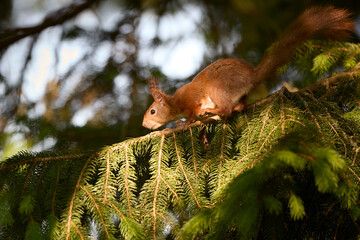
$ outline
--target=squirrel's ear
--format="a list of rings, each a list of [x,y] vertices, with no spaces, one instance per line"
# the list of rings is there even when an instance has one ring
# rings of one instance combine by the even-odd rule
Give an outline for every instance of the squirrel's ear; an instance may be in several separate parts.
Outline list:
[[[166,103],[166,99],[167,95],[161,90],[160,90],[158,82],[156,78],[152,76],[148,79],[148,85],[150,92],[153,97],[155,102],[163,103],[164,104]]]
[[[155,102],[161,103],[162,104],[166,104],[166,94],[164,93],[160,90],[156,91],[153,91],[152,94],[153,97]]]

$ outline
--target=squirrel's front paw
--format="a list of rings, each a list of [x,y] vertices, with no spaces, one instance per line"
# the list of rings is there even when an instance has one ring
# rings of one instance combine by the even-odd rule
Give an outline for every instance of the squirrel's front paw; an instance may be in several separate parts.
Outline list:
[[[186,121],[178,120],[175,124],[175,128],[176,128],[180,130],[186,131],[189,127],[189,123]]]
[[[185,121],[179,120],[175,123],[175,127],[177,127],[175,128],[180,127],[181,123],[183,125],[185,125]]]

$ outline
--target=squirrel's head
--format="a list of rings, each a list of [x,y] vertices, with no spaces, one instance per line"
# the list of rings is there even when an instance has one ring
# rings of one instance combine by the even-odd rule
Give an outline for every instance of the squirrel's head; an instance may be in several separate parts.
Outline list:
[[[144,116],[142,125],[147,128],[152,130],[156,129],[169,122],[173,120],[171,117],[171,111],[170,113],[171,108],[169,104],[169,99],[172,97],[168,95],[161,90],[159,88],[157,80],[152,77],[148,79],[148,83],[149,89],[154,99],[154,101],[147,111],[146,112]]]

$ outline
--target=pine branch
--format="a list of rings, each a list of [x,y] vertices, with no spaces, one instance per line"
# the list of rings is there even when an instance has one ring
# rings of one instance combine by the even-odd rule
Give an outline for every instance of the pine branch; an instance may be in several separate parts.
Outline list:
[[[197,195],[194,189],[192,182],[189,180],[188,171],[185,171],[185,167],[183,165],[183,160],[180,155],[180,154],[176,141],[176,137],[175,133],[173,133],[174,143],[175,147],[176,157],[178,161],[178,165],[180,169],[180,171],[185,178],[186,183],[190,190],[192,196],[196,203],[196,205],[200,208],[198,209],[202,209],[202,205],[201,204],[197,198]]]

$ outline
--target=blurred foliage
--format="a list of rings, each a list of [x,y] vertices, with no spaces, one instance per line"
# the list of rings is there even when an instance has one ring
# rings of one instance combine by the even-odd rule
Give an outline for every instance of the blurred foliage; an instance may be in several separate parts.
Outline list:
[[[176,88],[189,81],[205,66],[217,59],[231,56],[241,58],[255,66],[265,51],[288,24],[304,9],[319,2],[308,0],[302,1],[280,0],[261,1],[239,0],[222,1],[218,0],[146,0],[62,1],[58,9],[46,10],[53,1],[27,1],[27,5],[23,1],[0,0],[0,7],[0,55],[0,151],[4,154],[14,133],[26,140],[26,145],[36,150],[68,148],[73,150],[94,149],[133,137],[143,135],[149,131],[141,126],[142,116],[152,99],[146,89],[146,78],[151,74],[158,76],[164,89],[174,93]],[[156,64],[143,63],[138,60],[142,54],[141,41],[139,32],[141,19],[146,14],[152,14],[156,20],[156,33],[149,42],[147,48],[158,48],[172,43],[176,44],[191,37],[186,35],[172,39],[166,39],[160,36],[159,25],[167,17],[182,12],[188,14],[185,8],[197,8],[201,10],[201,19],[194,23],[195,32],[201,35],[206,45],[203,59],[194,72],[185,79],[177,79],[162,72],[161,67]],[[50,67],[54,77],[46,80],[47,84],[46,90],[40,99],[31,100],[25,91],[29,91],[29,70],[40,67],[35,64],[36,51],[47,38],[55,43],[53,49],[48,50],[54,63]],[[80,41],[87,50],[80,58],[71,60],[65,72],[60,72],[60,63],[67,60],[60,54],[62,46]],[[43,20],[29,27],[27,22],[17,24],[22,4],[44,15]],[[330,4],[349,9],[357,14],[360,7],[360,1],[322,1],[323,4]],[[79,18],[85,18],[90,15],[99,22],[95,28],[87,28],[79,23]],[[84,124],[74,125],[74,119],[80,111],[90,112],[91,116]],[[106,46],[110,48],[110,55],[100,64],[96,62]],[[110,9],[120,13],[110,20],[105,21]],[[7,64],[8,59],[14,55],[18,58],[17,66]]]

